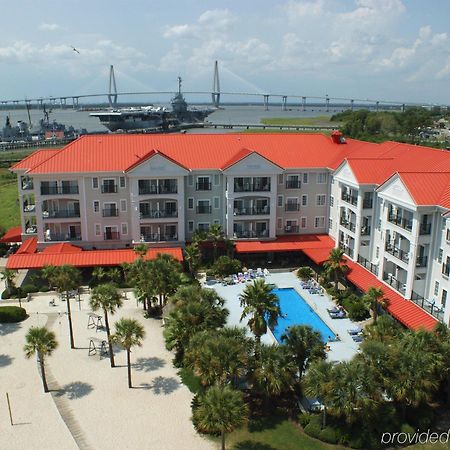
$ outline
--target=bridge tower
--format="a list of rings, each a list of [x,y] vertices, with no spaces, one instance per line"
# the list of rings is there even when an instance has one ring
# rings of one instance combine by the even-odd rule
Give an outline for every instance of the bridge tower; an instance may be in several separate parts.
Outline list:
[[[109,92],[108,97],[109,103],[111,108],[116,106],[117,104],[117,90],[113,65],[110,66],[109,85]]]
[[[303,111],[306,111],[306,97],[304,96],[302,96],[302,107]]]
[[[326,112],[329,112],[329,108],[330,100],[328,94],[326,94],[326,99],[325,97],[326,103]]]
[[[355,110],[354,109],[354,99],[351,99],[350,101],[351,111]]]
[[[287,111],[287,97],[288,96],[284,95],[282,97],[282,111]]]
[[[217,60],[215,61],[214,70],[213,82],[212,95],[212,103],[214,107],[218,108],[220,104],[220,86],[219,75],[218,66],[218,62]]]

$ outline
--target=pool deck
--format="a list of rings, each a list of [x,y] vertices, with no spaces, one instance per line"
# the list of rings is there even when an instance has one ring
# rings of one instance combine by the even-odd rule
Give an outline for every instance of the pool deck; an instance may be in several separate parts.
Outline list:
[[[300,282],[293,272],[272,273],[265,278],[267,283],[273,283],[279,288],[294,288],[319,316],[332,331],[340,336],[340,341],[327,343],[331,347],[326,357],[330,361],[348,361],[359,351],[359,344],[354,342],[348,333],[348,329],[355,329],[358,325],[349,319],[332,319],[327,312],[327,308],[331,308],[335,305],[326,293],[322,295],[316,294],[312,294],[308,291],[302,288]],[[247,318],[240,322],[242,311],[239,298],[247,283],[241,283],[233,285],[224,286],[220,283],[210,284],[207,286],[213,288],[225,299],[225,305],[230,311],[227,323],[230,326],[246,326]],[[269,345],[277,342],[274,336],[270,332],[262,337],[262,342]]]

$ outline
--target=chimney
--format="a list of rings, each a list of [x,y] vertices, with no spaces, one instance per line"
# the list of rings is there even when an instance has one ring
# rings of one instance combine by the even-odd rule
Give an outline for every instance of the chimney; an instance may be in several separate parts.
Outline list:
[[[345,144],[346,142],[346,141],[342,133],[338,130],[334,130],[331,134],[331,136],[333,143],[338,144]]]

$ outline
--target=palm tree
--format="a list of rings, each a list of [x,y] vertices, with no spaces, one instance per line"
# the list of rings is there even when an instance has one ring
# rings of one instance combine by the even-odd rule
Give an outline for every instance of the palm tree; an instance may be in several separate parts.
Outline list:
[[[30,359],[36,352],[40,366],[44,392],[48,392],[49,391],[46,378],[45,369],[45,357],[51,355],[53,351],[57,348],[58,344],[55,335],[56,334],[44,327],[31,327],[26,336],[26,343],[24,347],[25,356]]]
[[[164,306],[167,296],[173,295],[181,283],[181,266],[171,255],[165,254],[158,254],[156,259],[151,262],[154,263],[150,266],[151,272],[151,277],[155,287],[155,290],[159,297],[160,307]]]
[[[197,243],[193,243],[185,247],[184,252],[184,258],[188,265],[189,272],[192,278],[194,278],[196,270],[200,262],[201,254],[199,247]]]
[[[213,262],[215,262],[217,258],[217,253],[218,243],[224,240],[224,234],[222,228],[220,224],[212,224],[208,229],[207,234],[207,238],[212,241],[213,251]]]
[[[278,296],[271,292],[272,288],[262,279],[257,279],[251,285],[247,285],[240,297],[240,301],[242,309],[241,322],[246,316],[251,315],[251,317],[248,321],[248,325],[255,336],[256,345],[255,348],[255,357],[258,358],[258,352],[261,344],[261,336],[266,333],[268,327],[273,328],[276,326],[278,319],[281,315]]]
[[[10,290],[11,290],[15,287],[14,280],[18,272],[17,270],[7,269],[3,269],[5,270],[0,271],[1,280],[6,282],[5,283],[5,287]]]
[[[341,248],[337,247],[338,248],[333,248],[330,252],[328,260],[323,264],[327,273],[334,276],[335,289],[338,289],[339,276],[347,272],[349,268],[345,264],[346,260],[344,257],[344,252]]]
[[[140,259],[143,259],[145,255],[146,255],[148,250],[148,246],[145,244],[140,244],[136,246],[135,246],[133,250],[137,254]]]
[[[74,349],[75,347],[73,332],[72,319],[71,312],[69,291],[72,291],[79,288],[81,281],[81,275],[79,270],[73,266],[69,265],[61,265],[63,266],[58,266],[53,270],[52,283],[61,294],[65,293],[66,298],[68,319],[69,324],[70,342],[71,348]]]
[[[228,386],[212,386],[204,395],[199,398],[198,405],[193,412],[194,420],[198,428],[202,431],[212,433],[216,433],[221,435],[221,449],[225,450],[225,436],[226,434],[243,425],[248,415],[248,407],[243,399],[242,393],[233,389]]]
[[[96,266],[93,271],[92,274],[92,276],[95,280],[96,284],[99,283],[100,283],[106,278],[107,274],[106,270],[101,266]]]
[[[115,286],[111,284],[102,284],[94,288],[92,294],[90,301],[90,305],[94,312],[101,308],[104,314],[106,331],[108,340],[110,360],[111,367],[115,367],[114,357],[109,324],[108,313],[112,315],[115,313],[116,309],[121,307],[123,303],[120,295]]]
[[[116,332],[111,336],[111,342],[116,343],[126,350],[127,354],[128,388],[132,388],[131,371],[131,362],[130,360],[131,348],[135,346],[142,346],[142,341],[145,336],[145,331],[143,326],[137,321],[133,319],[122,318],[114,324]]]
[[[296,274],[299,279],[304,281],[308,280],[314,276],[314,273],[311,267],[305,266],[303,267],[301,267],[298,269]]]
[[[310,364],[316,360],[325,359],[324,343],[320,333],[313,330],[310,326],[302,325],[296,325],[288,328],[287,332],[281,336],[283,346],[290,357],[294,361],[297,366],[299,379],[301,379],[303,374]]]
[[[371,340],[375,340],[381,342],[388,343],[395,342],[400,334],[401,334],[402,330],[396,321],[388,314],[380,316],[376,323],[373,323],[364,328],[364,333],[365,337]]]
[[[48,281],[50,289],[54,288],[53,281],[57,268],[56,266],[45,264],[41,270],[41,277]]]
[[[375,324],[377,321],[379,309],[380,307],[383,308],[386,306],[386,302],[383,298],[383,292],[381,287],[369,287],[367,292],[365,296],[365,299],[373,313],[373,320]]]

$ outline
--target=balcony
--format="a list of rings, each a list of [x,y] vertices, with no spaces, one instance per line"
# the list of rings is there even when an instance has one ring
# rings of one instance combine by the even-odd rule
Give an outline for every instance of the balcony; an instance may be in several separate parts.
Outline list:
[[[420,223],[419,234],[422,235],[430,235],[431,233],[431,223],[427,223],[427,224],[422,223],[421,225]]]
[[[288,179],[287,181],[286,179],[285,188],[288,189],[300,189],[301,187],[301,181],[296,179]]]
[[[104,233],[104,240],[120,240],[120,233],[117,231],[108,231]]]
[[[384,281],[392,287],[403,295],[405,295],[406,289],[406,288],[405,284],[396,279],[392,274],[384,272],[383,275],[383,281]]]
[[[428,261],[428,257],[426,256],[418,256],[416,259],[416,267],[427,267]]]
[[[285,226],[284,231],[285,233],[294,234],[298,234],[299,232],[299,226],[297,225],[291,225],[289,226]]]
[[[111,193],[117,193],[118,186],[116,185],[118,184],[105,184],[101,185],[101,192],[104,193],[110,194]]]
[[[450,277],[450,264],[446,263],[448,264],[443,263],[442,268],[442,275],[447,276],[445,277]]]
[[[364,199],[363,202],[363,209],[372,209],[373,207],[373,199]]]
[[[357,196],[353,196],[344,192],[343,192],[341,196],[341,198],[342,200],[355,206],[357,206],[358,198]]]
[[[361,236],[370,236],[371,232],[371,227],[369,226],[362,226],[361,229]]]
[[[434,301],[427,300],[422,296],[413,291],[412,290],[411,300],[419,306],[430,314],[435,317],[442,322],[444,321],[444,309],[435,305]]]
[[[140,213],[140,218],[143,219],[150,219],[169,218],[177,218],[178,216],[178,211],[176,210],[149,210],[141,212]]]
[[[102,210],[102,216],[105,217],[118,217],[119,215],[119,210],[116,208],[106,208]]]
[[[234,215],[238,216],[253,215],[266,215],[270,214],[270,208],[269,206],[265,206],[263,207],[259,207],[239,208],[235,208],[234,211]]]
[[[245,230],[235,231],[234,234],[234,238],[255,238],[268,237],[269,235],[269,230],[267,229],[265,230],[258,231],[252,230]]]
[[[34,186],[33,179],[29,178],[22,178],[21,182],[21,186],[22,190],[33,190],[34,188]]]
[[[199,214],[210,214],[212,210],[212,207],[209,205],[198,205],[196,208],[196,212]]]
[[[166,185],[156,185],[140,186],[139,189],[139,195],[147,195],[170,194],[177,194],[177,185],[175,184],[170,184]]]
[[[409,256],[408,252],[399,248],[394,245],[390,244],[386,244],[385,248],[386,252],[387,252],[392,255],[404,262],[408,263],[409,261]]]
[[[25,204],[24,202],[23,208],[23,212],[27,213],[36,211],[35,210],[35,204]]]
[[[360,255],[358,255],[357,262],[364,267],[377,276],[378,276],[378,272],[379,268],[377,264],[374,264],[372,263],[368,260]]]
[[[244,184],[234,184],[234,192],[269,192],[270,190],[270,183],[263,184],[259,183],[248,183]]]
[[[388,221],[408,231],[412,231],[412,219],[407,219],[401,216],[392,214],[388,214]]]
[[[339,243],[339,248],[341,248],[344,252],[346,254],[351,258],[353,258],[354,253],[354,249],[353,249],[346,245],[342,242]]]
[[[212,188],[212,183],[210,182],[197,182],[196,185],[196,191],[210,191]]]
[[[149,233],[147,234],[141,234],[141,241],[144,242],[152,242],[171,241],[177,241],[178,237],[176,233],[169,234]]]
[[[80,216],[80,212],[79,210],[71,209],[62,209],[58,210],[43,211],[42,216],[45,221],[45,219],[62,218],[62,219],[69,218],[79,218]]]
[[[349,230],[353,232],[355,232],[356,226],[355,224],[345,219],[341,218],[340,223],[342,226]]]
[[[46,233],[44,240],[47,242],[69,241],[80,241],[81,239],[81,234],[77,233],[73,234],[65,233]]]
[[[296,212],[300,210],[300,204],[298,203],[286,203],[285,206],[285,211],[288,212]]]
[[[79,190],[78,186],[41,186],[41,187],[40,191],[41,195],[58,195],[73,194],[77,195],[79,194]]]

